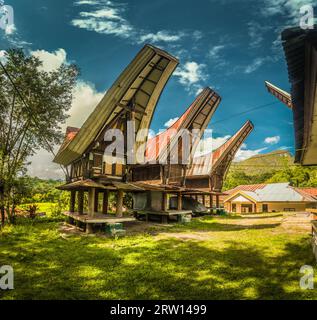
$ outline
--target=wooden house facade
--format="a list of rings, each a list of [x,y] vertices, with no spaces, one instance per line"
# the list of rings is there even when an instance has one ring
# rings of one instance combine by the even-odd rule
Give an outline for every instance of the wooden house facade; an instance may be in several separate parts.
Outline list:
[[[121,74],[85,122],[81,128],[68,127],[64,141],[53,161],[67,168],[68,175],[66,183],[58,189],[70,191],[71,195],[69,212],[64,213],[75,220],[86,223],[86,232],[91,232],[93,223],[106,223],[115,218],[107,216],[109,192],[116,192],[116,201],[117,219],[123,219],[123,196],[125,191],[133,194],[133,210],[161,214],[164,220],[173,215],[192,213],[183,209],[182,197],[197,193],[204,195],[220,195],[223,177],[236,152],[254,126],[249,122],[231,139],[221,148],[215,151],[216,162],[213,170],[206,175],[207,181],[195,176],[197,172],[193,163],[193,155],[202,136],[221,100],[220,96],[213,89],[205,88],[179,119],[168,129],[155,137],[148,140],[148,132],[157,103],[166,84],[178,64],[178,60],[166,52],[147,44]],[[172,194],[177,196],[177,210],[169,210],[169,196]],[[113,148],[114,142],[119,139],[112,132],[120,132],[119,140],[121,148]],[[189,144],[185,145],[183,131],[190,134]],[[88,209],[84,210],[84,200],[86,196],[88,200]],[[209,182],[207,187],[201,184],[197,185],[197,181]]]

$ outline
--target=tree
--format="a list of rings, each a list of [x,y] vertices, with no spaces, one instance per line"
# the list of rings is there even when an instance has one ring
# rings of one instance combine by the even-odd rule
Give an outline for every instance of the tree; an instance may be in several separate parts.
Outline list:
[[[28,158],[41,148],[51,151],[53,145],[61,142],[62,137],[61,124],[65,122],[72,99],[72,93],[79,72],[75,65],[61,65],[56,71],[48,72],[43,70],[41,61],[33,56],[27,56],[22,50],[12,49],[7,52],[5,68],[0,68],[0,165],[0,207],[2,222],[6,212],[10,222],[14,220],[15,207],[14,192],[17,179],[25,174],[25,170]]]

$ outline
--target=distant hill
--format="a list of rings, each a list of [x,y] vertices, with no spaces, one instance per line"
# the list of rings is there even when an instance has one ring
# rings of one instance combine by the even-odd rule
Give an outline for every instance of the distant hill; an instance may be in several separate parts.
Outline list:
[[[242,171],[249,175],[253,175],[272,172],[282,170],[294,164],[294,159],[291,154],[287,151],[283,150],[277,150],[272,152],[264,154],[254,156],[248,159],[238,162],[233,162],[230,168],[230,171]]]

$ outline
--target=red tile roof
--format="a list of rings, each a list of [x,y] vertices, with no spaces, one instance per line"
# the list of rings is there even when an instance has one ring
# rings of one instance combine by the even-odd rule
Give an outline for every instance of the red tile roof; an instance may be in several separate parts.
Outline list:
[[[233,189],[225,191],[226,193],[231,194],[237,191],[248,191],[255,192],[256,190],[263,189],[268,184],[254,184],[252,185],[242,185],[238,186]]]

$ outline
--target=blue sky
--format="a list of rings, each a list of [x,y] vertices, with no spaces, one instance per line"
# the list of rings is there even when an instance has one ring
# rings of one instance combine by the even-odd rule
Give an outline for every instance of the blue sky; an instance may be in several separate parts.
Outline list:
[[[81,68],[80,80],[75,92],[69,125],[80,126],[107,89],[145,43],[150,43],[166,50],[180,59],[180,65],[166,87],[157,107],[152,126],[155,131],[164,128],[164,123],[181,115],[202,87],[209,86],[216,90],[222,97],[222,101],[209,126],[218,145],[240,128],[245,121],[251,119],[255,127],[239,154],[240,159],[256,154],[283,148],[293,151],[292,112],[279,102],[267,107],[245,114],[238,115],[248,109],[275,102],[274,98],[265,91],[264,81],[268,80],[288,91],[290,88],[284,56],[279,38],[281,30],[288,26],[298,26],[301,6],[314,2],[307,0],[180,0],[176,1],[168,0],[153,1],[143,0],[128,1],[104,0],[6,0],[5,4],[13,6],[15,15],[15,29],[6,31],[0,30],[0,51],[15,46],[23,47],[28,52],[41,58],[46,69],[51,69],[63,62],[74,62]],[[54,165],[47,166],[51,156],[42,151],[34,158],[30,173],[44,177],[54,177],[60,173]]]

